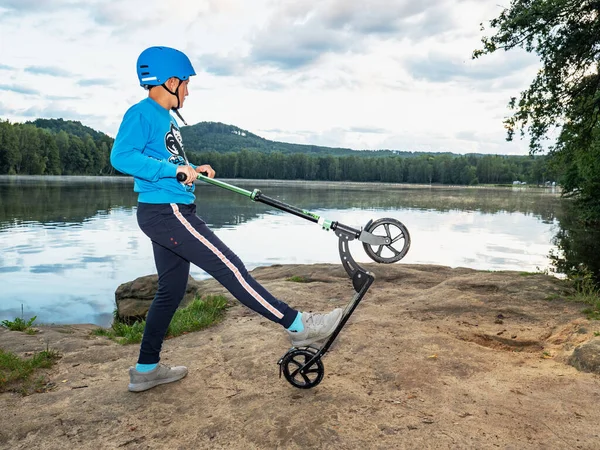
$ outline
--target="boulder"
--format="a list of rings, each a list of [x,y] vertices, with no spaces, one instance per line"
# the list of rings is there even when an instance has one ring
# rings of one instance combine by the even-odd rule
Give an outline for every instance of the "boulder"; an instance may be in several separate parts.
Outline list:
[[[600,339],[594,339],[576,348],[569,360],[569,364],[581,371],[591,373],[600,374]]]
[[[157,274],[140,277],[132,281],[121,284],[115,292],[115,299],[118,318],[125,322],[129,322],[145,318],[158,287],[158,276]],[[199,293],[200,287],[200,283],[189,276],[185,295],[179,307],[183,307],[190,303]]]

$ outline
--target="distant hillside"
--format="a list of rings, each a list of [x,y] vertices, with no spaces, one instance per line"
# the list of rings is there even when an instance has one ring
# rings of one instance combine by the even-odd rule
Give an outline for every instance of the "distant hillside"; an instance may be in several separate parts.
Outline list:
[[[413,152],[393,150],[359,151],[350,149],[288,143],[268,140],[236,126],[215,122],[201,122],[195,125],[182,127],[181,132],[187,153],[198,152],[236,153],[242,150],[246,150],[264,153],[303,154],[318,156],[344,156],[381,157],[395,155],[407,158],[416,157],[423,155],[454,155],[450,153]],[[106,142],[108,146],[112,146],[113,138],[102,132],[89,127],[78,121],[67,120],[61,119],[38,119],[27,123],[54,133],[62,131],[83,139],[88,135],[96,142]]]
[[[541,184],[558,179],[554,167],[549,166],[544,156],[510,156],[390,151],[354,151],[349,149],[293,144],[271,141],[234,126],[217,123],[204,122],[181,129],[191,163],[212,165],[222,178],[343,181],[468,185],[481,183],[490,184],[507,184],[516,181]],[[0,174],[19,175],[108,175],[116,173],[109,159],[114,138],[77,122],[60,119],[39,119],[32,122],[12,124],[0,119]]]
[[[55,133],[62,131],[64,131],[68,134],[77,136],[83,139],[88,135],[91,136],[94,141],[106,142],[112,144],[113,139],[105,133],[96,130],[84,125],[80,121],[65,120],[60,118],[58,119],[37,119],[31,122],[26,122],[40,128],[49,130]]]
[[[186,151],[205,152],[213,151],[220,153],[238,152],[242,150],[256,151],[266,153],[280,152],[284,154],[300,153],[318,155],[347,156],[384,156],[397,155],[405,157],[415,157],[425,154],[432,154],[432,153],[383,150],[371,151],[359,151],[346,148],[336,148],[312,145],[293,144],[268,140],[238,127],[217,122],[201,122],[195,125],[182,127],[181,131]],[[434,153],[438,155],[443,153]]]

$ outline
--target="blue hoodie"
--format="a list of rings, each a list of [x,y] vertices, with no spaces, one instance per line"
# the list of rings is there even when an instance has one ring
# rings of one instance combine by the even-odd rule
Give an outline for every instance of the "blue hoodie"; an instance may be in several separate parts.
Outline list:
[[[134,191],[139,193],[138,202],[158,204],[163,203],[173,203],[192,204],[195,199],[194,191],[195,185],[187,186],[176,179],[177,166],[188,164],[184,151],[183,145],[178,125],[168,110],[164,108],[152,99],[148,97],[130,108],[125,114],[111,151],[110,160],[114,168],[121,172],[134,177]]]

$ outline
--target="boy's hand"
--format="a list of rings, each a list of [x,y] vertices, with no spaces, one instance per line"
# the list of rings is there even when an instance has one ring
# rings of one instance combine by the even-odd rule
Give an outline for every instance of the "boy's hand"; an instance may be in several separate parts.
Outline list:
[[[206,176],[210,178],[214,178],[215,174],[214,170],[210,165],[206,164],[206,165],[197,166],[196,168],[196,172],[199,173],[206,173]]]
[[[179,165],[177,168],[177,175],[181,174],[180,173],[185,175],[187,177],[182,182],[187,185],[191,185],[197,178],[197,173],[191,166],[187,165]],[[178,179],[180,178],[179,176]]]

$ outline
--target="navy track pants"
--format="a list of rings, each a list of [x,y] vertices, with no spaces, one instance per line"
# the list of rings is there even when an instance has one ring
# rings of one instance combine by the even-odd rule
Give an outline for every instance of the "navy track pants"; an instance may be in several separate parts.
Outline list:
[[[137,218],[141,230],[151,239],[158,276],[158,289],[148,312],[138,363],[143,364],[153,364],[159,361],[163,341],[171,320],[185,293],[189,274],[190,262],[199,267],[221,283],[235,298],[248,307],[274,322],[288,328],[296,318],[297,312],[285,303],[277,299],[249,275],[241,260],[218,238],[196,214],[196,205],[138,203]]]

